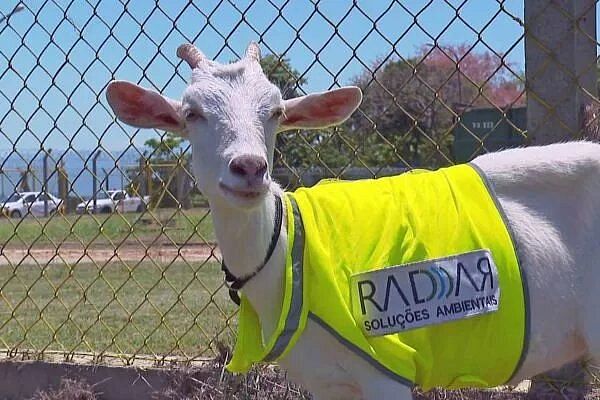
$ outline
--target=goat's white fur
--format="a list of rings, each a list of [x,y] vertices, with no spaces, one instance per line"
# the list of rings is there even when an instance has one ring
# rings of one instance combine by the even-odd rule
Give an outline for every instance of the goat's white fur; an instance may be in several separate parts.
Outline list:
[[[531,321],[531,334],[528,353],[513,383],[583,357],[598,359],[600,355],[600,271],[597,264],[600,257],[600,145],[582,141],[502,151],[478,157],[473,162],[481,168],[493,185],[512,229],[529,285]],[[228,164],[234,156],[249,154],[266,159],[272,168],[276,130],[286,126],[285,118],[279,125],[269,117],[269,111],[282,105],[288,114],[300,111],[289,109],[302,102],[285,103],[277,89],[266,80],[258,64],[247,58],[225,67],[214,62],[194,71],[192,83],[185,91],[183,102],[172,105],[182,118],[187,108],[203,113],[203,120],[187,121],[183,130],[179,120],[172,130],[186,133],[192,145],[194,171],[199,185],[209,200],[217,238],[223,255],[233,273],[242,276],[252,271],[264,258],[274,224],[273,194],[282,192],[268,175],[264,177],[268,190],[255,201],[242,200],[220,190],[220,181],[236,188],[245,188],[245,180],[228,172]],[[410,389],[387,378],[338,342],[310,319],[306,330],[289,354],[281,363],[292,379],[312,392],[316,399],[411,399]],[[244,292],[258,312],[266,337],[273,331],[281,306],[284,262],[287,246],[287,233],[284,225],[276,250],[264,270],[246,285]],[[109,87],[109,102],[119,117],[127,121],[127,112],[117,99],[121,97],[118,81]],[[355,106],[351,103],[345,113],[352,112]],[[340,122],[346,116],[332,120]],[[321,121],[324,126],[333,121]]]

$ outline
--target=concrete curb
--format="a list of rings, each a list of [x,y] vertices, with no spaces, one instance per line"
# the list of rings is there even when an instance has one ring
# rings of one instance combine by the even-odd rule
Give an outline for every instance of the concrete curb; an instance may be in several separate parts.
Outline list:
[[[30,398],[38,391],[58,388],[62,378],[83,380],[94,386],[95,392],[100,393],[103,400],[117,400],[150,399],[155,392],[165,389],[169,382],[169,370],[163,369],[146,369],[130,367],[122,367],[95,365],[82,365],[62,363],[51,363],[40,361],[1,361],[0,366],[0,400],[18,400]]]

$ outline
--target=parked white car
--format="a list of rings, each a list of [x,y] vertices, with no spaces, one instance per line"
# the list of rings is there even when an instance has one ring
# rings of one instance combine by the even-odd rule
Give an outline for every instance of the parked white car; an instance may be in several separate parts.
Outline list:
[[[130,196],[125,190],[111,190],[99,192],[96,197],[96,208],[94,211],[94,204],[93,199],[90,199],[77,205],[76,210],[77,214],[90,213],[112,213],[117,211],[122,213],[131,212],[141,212],[145,210],[149,200],[149,196],[140,197]]]
[[[43,217],[45,213],[45,203],[47,199],[48,215],[49,215],[63,208],[63,201],[50,194],[39,192],[17,192],[1,203],[2,213],[3,214],[12,218],[20,218],[28,215],[32,215],[38,217]]]

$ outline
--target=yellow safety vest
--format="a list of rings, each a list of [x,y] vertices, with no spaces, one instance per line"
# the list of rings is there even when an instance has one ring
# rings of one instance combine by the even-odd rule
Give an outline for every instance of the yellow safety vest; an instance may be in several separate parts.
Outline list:
[[[285,356],[294,345],[310,319],[328,331],[343,344],[384,373],[402,383],[429,388],[491,387],[506,383],[518,369],[526,353],[528,329],[526,285],[510,233],[500,206],[481,172],[471,165],[461,165],[434,171],[413,171],[397,176],[372,180],[327,182],[286,195],[288,241],[282,311],[273,335],[264,341],[257,313],[243,295],[239,314],[237,343],[228,369],[233,372],[247,372],[253,363],[274,361]]]

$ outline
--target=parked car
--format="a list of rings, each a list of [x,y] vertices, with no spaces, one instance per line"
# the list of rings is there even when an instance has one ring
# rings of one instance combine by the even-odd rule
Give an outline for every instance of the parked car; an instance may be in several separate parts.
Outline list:
[[[40,217],[44,216],[45,212],[45,205],[46,199],[48,206],[48,214],[51,214],[63,209],[63,201],[52,195],[52,194],[40,192],[17,192],[1,203],[2,213],[3,214],[12,218],[20,218],[29,215]]]
[[[93,198],[80,203],[76,206],[76,211],[78,214],[89,213],[112,213],[117,211],[122,213],[129,212],[141,212],[145,210],[149,200],[149,196],[144,196],[143,198],[135,196],[131,196],[124,190],[111,190],[99,192],[96,197],[96,207],[94,210],[94,203]]]

